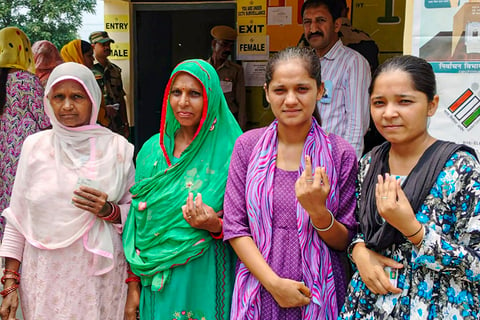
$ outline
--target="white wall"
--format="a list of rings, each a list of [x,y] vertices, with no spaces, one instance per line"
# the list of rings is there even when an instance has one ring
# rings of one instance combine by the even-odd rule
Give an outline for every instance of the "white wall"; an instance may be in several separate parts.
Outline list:
[[[86,13],[83,14],[82,25],[78,32],[82,40],[88,41],[88,38],[91,32],[104,30],[104,0],[97,0],[97,2],[94,14]]]

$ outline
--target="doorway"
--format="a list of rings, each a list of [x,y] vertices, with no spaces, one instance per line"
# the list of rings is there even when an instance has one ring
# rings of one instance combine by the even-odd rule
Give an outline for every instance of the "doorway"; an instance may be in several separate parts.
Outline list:
[[[172,70],[178,63],[186,59],[195,58],[207,59],[211,53],[211,39],[210,30],[213,26],[222,24],[235,28],[236,14],[236,3],[216,3],[212,2],[200,3],[184,3],[152,4],[133,4],[133,17],[134,29],[133,33],[134,49],[133,61],[134,87],[134,109],[135,117],[134,140],[137,152],[145,141],[153,135],[159,132],[162,102],[165,88]]]

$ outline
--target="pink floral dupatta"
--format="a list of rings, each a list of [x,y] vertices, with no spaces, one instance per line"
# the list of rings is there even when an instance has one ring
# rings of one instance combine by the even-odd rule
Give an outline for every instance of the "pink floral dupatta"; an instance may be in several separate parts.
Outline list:
[[[68,247],[78,240],[82,239],[85,250],[91,253],[90,272],[94,275],[102,275],[113,269],[114,263],[112,232],[119,232],[123,225],[113,225],[87,211],[74,206],[71,200],[79,184],[85,185],[88,179],[93,187],[107,193],[109,200],[118,203],[128,188],[127,175],[131,170],[134,147],[122,137],[101,126],[96,123],[101,97],[101,91],[91,70],[81,64],[70,62],[61,64],[54,69],[48,80],[44,100],[46,113],[50,118],[53,128],[29,136],[24,142],[13,189],[12,197],[9,208],[5,209],[4,214],[9,224],[19,231],[31,245],[43,250],[54,250]],[[60,123],[47,96],[54,86],[64,80],[74,80],[82,86],[92,103],[91,115],[89,124],[76,127],[66,127]]]
[[[276,163],[278,142],[277,137],[277,121],[275,120],[267,129],[257,143],[250,159],[246,179],[246,203],[250,229],[254,241],[264,258],[268,261],[271,245],[272,232],[273,180]],[[296,200],[297,226],[301,252],[303,275],[303,280],[312,293],[312,299],[310,304],[302,308],[302,319],[337,319],[337,305],[332,265],[328,247],[320,238],[311,225],[309,215]],[[325,167],[330,181],[331,191],[326,204],[329,209],[335,214],[338,207],[338,196],[336,189],[338,179],[331,153],[331,144],[329,138],[320,127],[314,118],[310,131],[307,136],[302,154],[302,162],[298,172],[299,176],[305,167],[304,159],[306,155],[310,155],[313,167]],[[246,319],[253,320],[260,319],[261,302],[260,297],[260,284],[242,262],[236,275],[231,314],[235,319]]]

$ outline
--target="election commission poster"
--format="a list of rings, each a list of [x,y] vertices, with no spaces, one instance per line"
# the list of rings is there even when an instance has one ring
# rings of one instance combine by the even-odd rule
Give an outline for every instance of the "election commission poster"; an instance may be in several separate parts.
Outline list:
[[[405,38],[404,45],[406,54],[412,54],[423,58],[430,62],[436,74],[437,82],[437,92],[440,98],[439,107],[435,115],[431,118],[429,130],[434,137],[459,143],[464,143],[473,147],[480,153],[480,2],[461,0],[409,0],[407,4],[407,10],[405,26]]]

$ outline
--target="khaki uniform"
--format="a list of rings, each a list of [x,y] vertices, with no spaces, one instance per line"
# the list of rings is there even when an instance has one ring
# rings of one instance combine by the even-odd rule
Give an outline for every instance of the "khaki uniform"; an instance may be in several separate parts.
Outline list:
[[[247,120],[246,109],[246,104],[245,83],[243,69],[241,66],[227,59],[220,67],[216,69],[224,95],[230,110],[237,120],[242,129],[245,129]],[[212,64],[211,58],[207,61]]]

